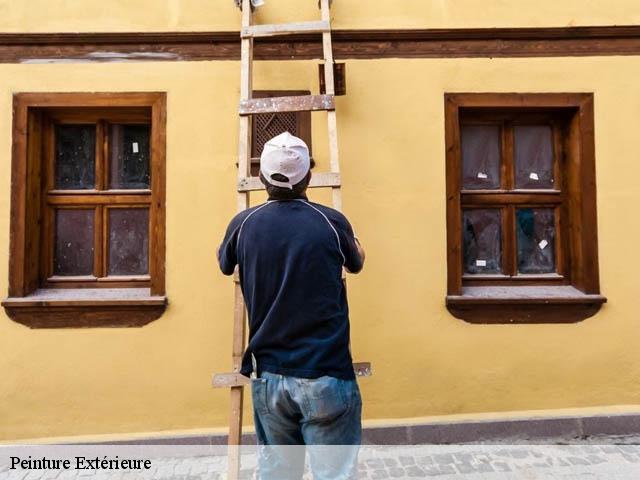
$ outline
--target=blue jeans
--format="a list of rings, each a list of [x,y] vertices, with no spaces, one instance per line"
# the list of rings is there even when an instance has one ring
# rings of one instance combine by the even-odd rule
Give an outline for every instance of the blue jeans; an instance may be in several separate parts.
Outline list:
[[[358,449],[361,442],[361,417],[362,401],[356,380],[344,380],[327,376],[314,379],[306,379],[263,372],[260,378],[251,380],[256,434],[260,448],[259,465],[260,479],[301,479],[304,468],[304,447],[295,448],[290,446],[308,445],[310,464],[315,480],[328,479],[334,480],[356,478]]]

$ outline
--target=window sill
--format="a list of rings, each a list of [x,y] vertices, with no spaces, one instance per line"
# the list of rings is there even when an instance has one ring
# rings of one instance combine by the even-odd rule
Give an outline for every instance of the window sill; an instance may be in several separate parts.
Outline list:
[[[452,315],[468,322],[485,324],[492,323],[573,323],[581,321],[594,315],[607,300],[604,296],[597,294],[586,294],[571,286],[491,286],[487,287],[463,287],[461,295],[450,295],[446,297],[446,305]]]
[[[8,316],[16,322],[34,328],[125,327],[139,327],[147,324],[161,316],[167,305],[167,296],[152,296],[149,288],[97,288],[67,289],[40,289],[25,297],[10,297],[3,300],[2,304]]]

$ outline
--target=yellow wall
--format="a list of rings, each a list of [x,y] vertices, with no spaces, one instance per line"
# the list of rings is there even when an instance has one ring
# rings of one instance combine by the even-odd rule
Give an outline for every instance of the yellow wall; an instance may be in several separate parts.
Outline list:
[[[592,25],[631,25],[640,23],[640,4],[635,0],[493,0],[489,1],[473,0],[334,0],[333,12],[335,20],[334,28],[392,28],[517,27]],[[192,31],[239,30],[239,13],[231,0],[0,0],[0,32],[138,31]],[[259,10],[258,20],[263,22],[292,21],[298,19],[308,20],[318,18],[317,0],[266,0],[266,5]]]
[[[355,357],[373,361],[376,376],[361,381],[367,419],[418,417],[428,415],[563,408],[640,403],[640,324],[637,317],[636,245],[640,227],[633,209],[640,186],[640,165],[637,161],[637,119],[640,114],[640,58],[628,57],[593,58],[369,60],[347,62],[348,96],[337,99],[344,182],[344,206],[369,254],[365,271],[349,281]],[[232,283],[216,271],[213,252],[235,207],[236,110],[239,80],[239,62],[212,62],[24,65],[0,65],[0,228],[0,293],[7,290],[12,92],[25,91],[168,91],[167,158],[167,293],[171,304],[162,319],[140,329],[31,330],[3,317],[0,323],[0,439],[221,427],[227,422],[228,391],[210,389],[210,373],[227,370],[230,363]],[[450,317],[444,306],[446,274],[443,93],[456,91],[595,92],[599,235],[602,292],[610,299],[597,316],[576,325],[471,325]],[[258,63],[256,88],[317,89],[316,62]],[[322,113],[314,114],[314,156],[326,167],[326,130]]]

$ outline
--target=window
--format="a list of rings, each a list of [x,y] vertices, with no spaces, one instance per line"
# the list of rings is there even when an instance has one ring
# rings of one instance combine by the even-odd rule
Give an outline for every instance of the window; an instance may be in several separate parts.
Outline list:
[[[9,296],[2,304],[13,319],[33,327],[129,325],[141,325],[158,317],[165,308],[164,275],[164,180],[165,95],[157,93],[127,94],[27,94],[14,95],[14,110],[10,281]]]
[[[259,176],[260,157],[265,143],[270,139],[286,131],[302,139],[307,145],[311,154],[312,148],[311,137],[311,112],[307,111],[301,112],[283,112],[252,115],[251,176]],[[288,96],[297,96],[310,95],[310,91],[286,91],[278,90],[276,91],[253,91],[253,98],[260,98]],[[311,167],[315,165],[312,157],[311,159]]]
[[[594,314],[606,299],[600,295],[598,273],[593,116],[593,97],[589,94],[448,94],[446,99],[448,273],[447,307],[457,317],[476,322],[566,322],[580,320]]]

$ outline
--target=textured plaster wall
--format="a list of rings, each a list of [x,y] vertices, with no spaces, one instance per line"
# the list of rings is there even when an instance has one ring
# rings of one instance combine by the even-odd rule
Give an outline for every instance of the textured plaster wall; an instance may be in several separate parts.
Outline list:
[[[486,0],[333,0],[334,28],[449,28],[472,27],[530,27],[586,25],[627,25],[640,23],[640,6],[636,0],[537,0]],[[0,32],[148,31],[192,31],[239,30],[239,12],[231,0],[0,0]],[[318,19],[317,0],[266,0],[266,5],[259,10],[257,20],[263,22]]]
[[[369,254],[364,273],[349,279],[354,355],[374,362],[375,376],[361,381],[367,419],[402,419],[421,416],[631,404],[640,404],[640,324],[637,317],[637,240],[640,236],[640,223],[632,211],[640,188],[640,165],[637,161],[637,119],[640,114],[640,58],[582,58],[407,60],[348,61],[348,95],[337,100],[344,183],[344,206]],[[217,272],[213,252],[235,207],[236,113],[239,79],[239,63],[217,62],[24,65],[0,65],[0,259],[0,292],[6,292],[10,203],[11,101],[14,91],[166,91],[168,95],[167,152],[167,293],[171,304],[162,319],[140,329],[30,330],[0,315],[0,439],[221,427],[227,423],[228,392],[210,389],[210,374],[230,366],[232,282]],[[443,306],[446,286],[445,189],[443,93],[459,91],[532,92],[595,92],[595,112],[601,279],[602,291],[610,300],[596,317],[575,325],[470,325],[451,317]],[[316,62],[265,62],[257,64],[255,88],[317,89]],[[314,153],[320,172],[327,167],[325,113],[314,114]],[[313,193],[312,198],[327,202],[329,196]]]

